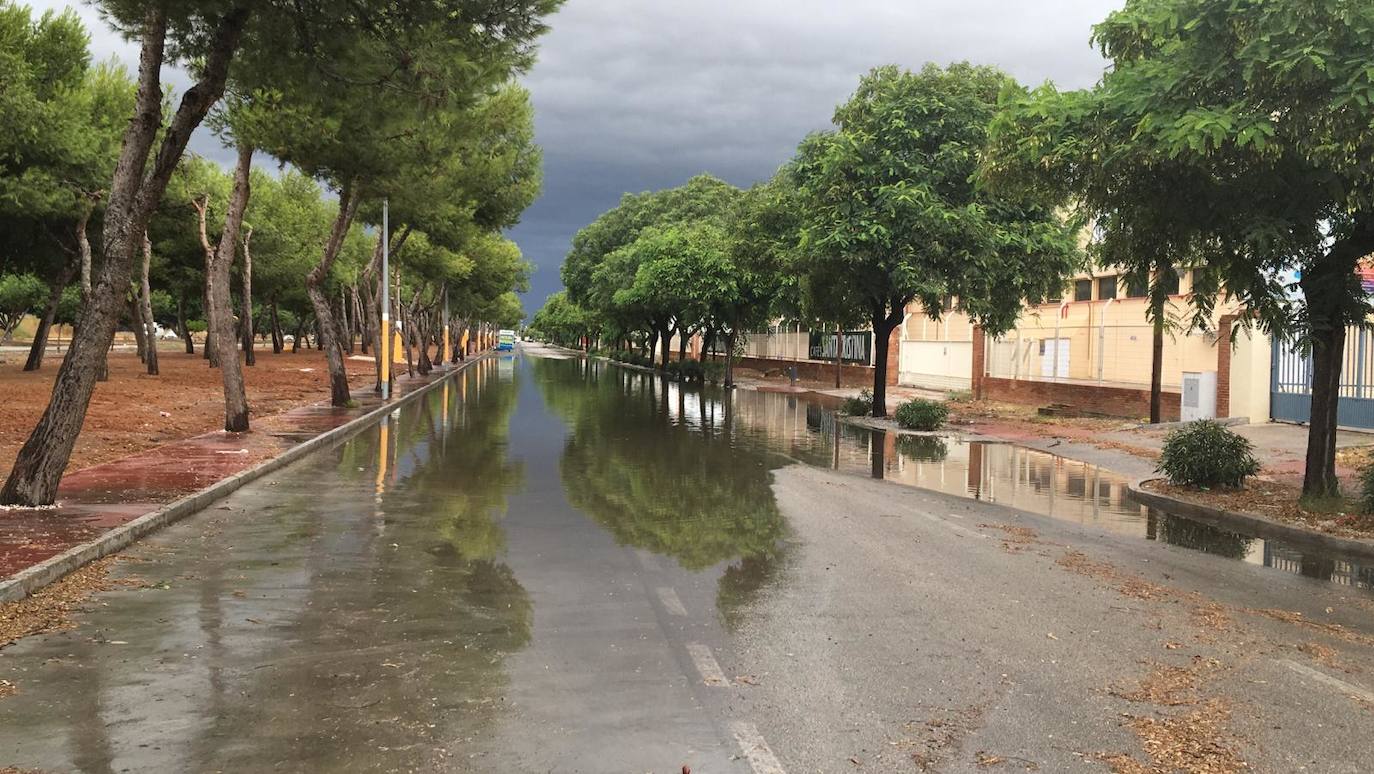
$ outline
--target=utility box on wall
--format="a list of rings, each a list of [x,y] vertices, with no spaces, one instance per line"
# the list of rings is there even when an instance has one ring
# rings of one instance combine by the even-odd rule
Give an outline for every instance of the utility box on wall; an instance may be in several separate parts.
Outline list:
[[[1203,372],[1183,372],[1180,414],[1181,421],[1191,421],[1201,419],[1216,419],[1217,375],[1216,371],[1205,371]]]

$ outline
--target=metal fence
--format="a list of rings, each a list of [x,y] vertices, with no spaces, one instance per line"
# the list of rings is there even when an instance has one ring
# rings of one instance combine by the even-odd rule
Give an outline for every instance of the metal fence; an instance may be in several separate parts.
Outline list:
[[[1337,410],[1337,423],[1342,426],[1367,428],[1374,427],[1374,330],[1360,325],[1348,328],[1342,362],[1342,369]],[[1310,352],[1292,340],[1275,339],[1273,343],[1270,400],[1272,418],[1285,421],[1309,422],[1311,414],[1311,392],[1313,364]]]
[[[1003,337],[987,341],[986,375],[1009,379],[1073,382],[1144,388],[1149,386],[1152,368],[1153,327],[1147,323],[1089,322],[1072,318],[1058,323],[1042,318],[1028,321]],[[1180,389],[1183,372],[1216,369],[1216,337],[1213,333],[1165,331],[1161,379],[1164,389]]]

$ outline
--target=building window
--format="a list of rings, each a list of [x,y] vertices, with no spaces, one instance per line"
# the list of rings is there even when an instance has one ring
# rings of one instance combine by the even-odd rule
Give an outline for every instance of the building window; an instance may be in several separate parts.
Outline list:
[[[1163,272],[1160,281],[1164,288],[1166,295],[1178,295],[1180,292],[1180,280],[1179,273],[1171,267]]]
[[[1127,298],[1143,298],[1149,295],[1149,285],[1148,280],[1129,279],[1127,282],[1126,295]]]
[[[1097,283],[1098,299],[1101,300],[1113,299],[1117,297],[1117,276],[1110,276],[1097,278]]]
[[[1074,281],[1074,301],[1092,301],[1092,280],[1088,279],[1083,279]]]

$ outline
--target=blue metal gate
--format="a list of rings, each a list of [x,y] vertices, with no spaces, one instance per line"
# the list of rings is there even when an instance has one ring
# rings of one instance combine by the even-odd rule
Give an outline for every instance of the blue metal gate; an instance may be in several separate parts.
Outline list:
[[[1374,330],[1359,326],[1348,328],[1343,360],[1338,407],[1338,425],[1346,427],[1374,428]],[[1274,338],[1271,371],[1271,418],[1275,420],[1307,423],[1310,419],[1312,372],[1312,359],[1291,341]]]

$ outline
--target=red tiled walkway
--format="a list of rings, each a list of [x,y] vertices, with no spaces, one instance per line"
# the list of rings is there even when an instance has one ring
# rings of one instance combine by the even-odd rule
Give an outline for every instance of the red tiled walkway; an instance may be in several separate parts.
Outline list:
[[[253,421],[253,432],[241,434],[214,432],[150,449],[118,460],[69,473],[61,480],[57,508],[0,511],[0,580],[93,539],[103,533],[276,456],[297,445],[380,407],[382,401],[369,390],[354,390],[355,408],[335,408],[325,404],[313,404]],[[396,383],[396,397],[411,393],[454,371],[450,368],[433,372],[429,377],[401,378]]]

